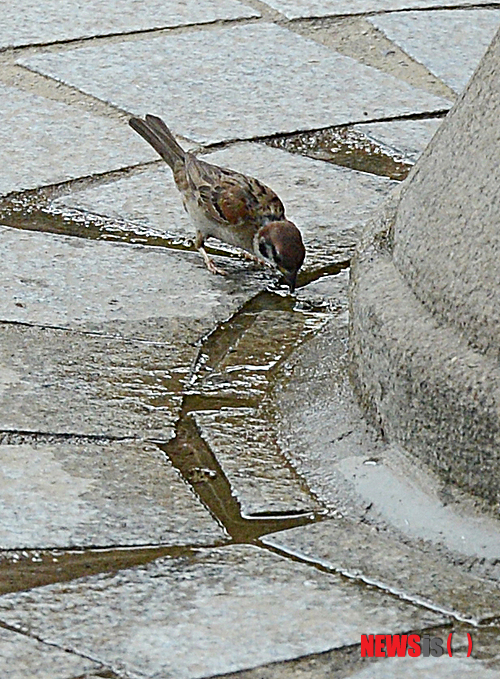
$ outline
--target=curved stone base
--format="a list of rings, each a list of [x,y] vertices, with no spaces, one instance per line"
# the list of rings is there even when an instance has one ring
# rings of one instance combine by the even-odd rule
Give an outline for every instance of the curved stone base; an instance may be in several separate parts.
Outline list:
[[[459,334],[455,328],[440,323],[416,297],[395,266],[391,254],[392,229],[399,201],[398,190],[374,218],[368,228],[351,270],[350,316],[350,339],[354,385],[361,401],[388,438],[397,440],[408,450],[440,472],[448,479],[494,503],[500,501],[500,370],[497,363],[472,348]]]

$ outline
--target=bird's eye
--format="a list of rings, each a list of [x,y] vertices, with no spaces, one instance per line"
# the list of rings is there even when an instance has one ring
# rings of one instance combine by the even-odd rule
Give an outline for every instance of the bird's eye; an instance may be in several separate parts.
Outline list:
[[[273,243],[267,240],[263,240],[259,242],[259,250],[262,256],[268,260],[273,262],[280,265],[282,259],[281,255],[278,253]]]
[[[262,240],[259,243],[259,250],[261,254],[264,258],[269,259],[271,254],[269,245],[266,241]]]

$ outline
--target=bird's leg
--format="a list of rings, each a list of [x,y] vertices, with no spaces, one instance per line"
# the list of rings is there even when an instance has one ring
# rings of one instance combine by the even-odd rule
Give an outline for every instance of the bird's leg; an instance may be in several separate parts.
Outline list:
[[[277,269],[272,263],[247,251],[241,250],[242,254],[244,258],[255,263],[263,268],[267,267],[273,270]]]
[[[207,267],[210,272],[216,274],[223,275],[227,275],[227,272],[219,268],[215,265],[213,261],[208,255],[204,247],[204,238],[202,233],[198,229],[196,233],[195,245],[196,249],[200,252]]]
[[[244,259],[245,259],[259,265],[263,267],[267,264],[262,258],[260,258],[253,254],[245,250],[241,250],[241,253]]]

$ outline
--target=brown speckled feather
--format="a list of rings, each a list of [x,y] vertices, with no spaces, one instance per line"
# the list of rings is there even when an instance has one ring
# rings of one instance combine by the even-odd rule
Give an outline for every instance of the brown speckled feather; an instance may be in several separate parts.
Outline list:
[[[247,229],[251,224],[255,224],[255,231],[262,226],[263,221],[278,221],[284,219],[284,207],[278,196],[270,189],[257,180],[226,168],[216,167],[197,158],[188,153],[185,164],[187,179],[192,194],[197,198],[198,205],[205,213],[208,218],[222,225],[230,225],[234,227],[245,224]]]

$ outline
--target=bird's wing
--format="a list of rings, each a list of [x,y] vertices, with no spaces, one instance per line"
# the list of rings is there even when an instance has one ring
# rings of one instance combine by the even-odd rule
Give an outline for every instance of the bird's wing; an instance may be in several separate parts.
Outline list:
[[[257,180],[234,171],[207,163],[187,154],[185,169],[191,193],[196,197],[199,206],[209,218],[220,224],[233,226],[254,224],[259,226],[267,221],[278,221],[284,219],[284,207],[278,196],[268,187]]]

